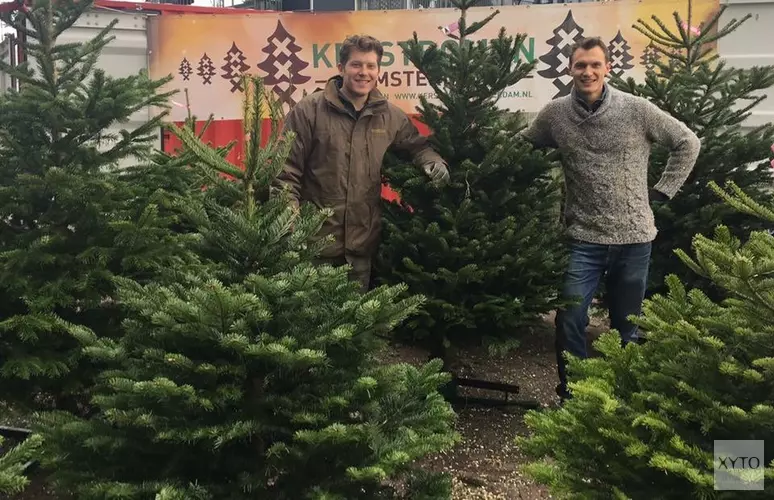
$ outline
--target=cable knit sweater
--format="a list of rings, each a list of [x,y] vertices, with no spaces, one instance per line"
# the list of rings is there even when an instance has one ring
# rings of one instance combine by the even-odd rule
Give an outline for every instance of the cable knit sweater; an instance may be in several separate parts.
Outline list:
[[[689,128],[645,99],[625,93],[608,86],[604,99],[595,112],[590,111],[573,94],[553,100],[544,107],[529,127],[521,135],[538,147],[558,148],[561,154],[566,186],[565,221],[569,237],[586,242],[604,244],[626,244],[652,241],[657,233],[653,213],[650,207],[647,175],[651,143],[661,143],[672,152],[663,176],[653,188],[671,199],[684,183],[695,163],[700,149],[700,141]]]

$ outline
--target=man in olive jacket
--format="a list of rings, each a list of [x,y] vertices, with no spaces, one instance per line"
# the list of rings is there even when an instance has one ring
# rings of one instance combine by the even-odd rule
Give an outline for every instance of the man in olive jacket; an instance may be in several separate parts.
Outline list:
[[[402,110],[387,101],[386,97],[376,88],[383,51],[381,43],[370,36],[353,36],[345,40],[340,51],[339,75],[328,80],[324,89],[310,94],[293,107],[285,119],[285,130],[294,131],[296,138],[284,170],[275,182],[275,187],[287,186],[295,203],[310,202],[320,208],[332,208],[335,214],[325,222],[319,237],[334,235],[336,242],[322,252],[320,263],[351,266],[350,278],[360,283],[364,292],[369,289],[372,260],[380,242],[381,222],[381,167],[387,148],[409,155],[416,166],[424,171],[432,181],[447,182],[449,177],[447,166]]]

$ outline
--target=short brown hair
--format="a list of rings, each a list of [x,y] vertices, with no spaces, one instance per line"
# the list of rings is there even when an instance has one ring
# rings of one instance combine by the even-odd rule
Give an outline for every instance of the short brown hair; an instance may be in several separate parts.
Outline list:
[[[354,50],[367,53],[370,52],[376,52],[378,64],[380,65],[384,53],[384,49],[380,41],[371,36],[365,35],[354,35],[346,38],[341,47],[339,54],[339,61],[342,65],[346,64],[350,57],[351,52]]]
[[[602,49],[605,58],[605,62],[609,62],[609,53],[608,48],[604,41],[599,37],[587,37],[574,44],[571,49],[570,56],[570,60],[571,62],[575,52],[580,49],[586,50],[590,50],[596,47],[598,47]]]

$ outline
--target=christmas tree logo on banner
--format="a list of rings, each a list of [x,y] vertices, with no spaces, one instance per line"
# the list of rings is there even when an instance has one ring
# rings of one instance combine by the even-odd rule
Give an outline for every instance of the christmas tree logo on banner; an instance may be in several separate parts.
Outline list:
[[[634,58],[630,53],[631,48],[623,37],[620,30],[618,30],[616,37],[610,41],[608,48],[611,64],[611,72],[614,76],[619,77],[627,70],[631,69],[635,66],[631,62]]]
[[[232,42],[232,46],[224,58],[225,64],[220,68],[223,70],[222,77],[231,83],[232,87],[230,91],[233,93],[237,91],[243,92],[241,77],[251,67],[245,63],[247,58],[235,42]]]
[[[264,84],[273,90],[282,104],[287,104],[292,107],[296,102],[294,95],[298,85],[306,83],[312,77],[300,75],[302,71],[310,64],[297,55],[303,49],[295,43],[296,38],[287,31],[279,20],[275,30],[267,39],[267,45],[261,50],[268,55],[257,67],[266,73]]]
[[[201,78],[204,85],[212,85],[212,78],[216,73],[216,69],[210,57],[205,53],[204,53],[198,64],[197,69],[197,75]]]
[[[192,68],[188,60],[184,57],[180,64],[178,72],[182,76],[185,81],[189,80],[190,76],[192,72]]]
[[[648,70],[652,70],[654,69],[659,58],[659,54],[654,47],[652,40],[644,50],[642,55],[640,58],[640,63]]]
[[[539,57],[540,61],[548,65],[548,68],[538,71],[538,75],[551,80],[558,91],[552,98],[562,97],[569,94],[572,87],[572,78],[569,73],[570,63],[570,54],[573,44],[583,39],[584,29],[576,23],[570,10],[563,22],[553,30],[554,36],[546,42],[551,48],[549,52]]]

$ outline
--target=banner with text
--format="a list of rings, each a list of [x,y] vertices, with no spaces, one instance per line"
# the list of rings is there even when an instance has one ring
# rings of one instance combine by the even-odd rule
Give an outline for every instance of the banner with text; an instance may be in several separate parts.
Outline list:
[[[447,34],[454,29],[460,13],[455,9],[427,9],[320,13],[275,13],[220,15],[165,15],[149,20],[150,72],[153,78],[175,76],[170,86],[181,91],[188,90],[192,112],[203,119],[213,113],[216,119],[241,119],[242,93],[239,76],[244,73],[259,75],[280,100],[290,105],[301,99],[304,91],[310,92],[322,87],[327,79],[337,73],[338,50],[342,41],[350,34],[369,34],[381,40],[385,50],[378,86],[388,98],[407,113],[415,113],[421,95],[434,97],[426,79],[404,56],[400,44],[417,34],[421,43],[445,45],[458,43]],[[572,83],[568,73],[568,51],[573,42],[588,36],[601,36],[609,45],[613,72],[640,80],[656,56],[647,37],[632,27],[639,18],[650,22],[654,14],[676,33],[673,11],[687,19],[687,1],[661,0],[623,0],[615,2],[500,7],[500,13],[485,27],[473,35],[472,40],[494,39],[504,26],[508,35],[526,34],[526,38],[519,51],[519,59],[538,62],[536,68],[528,77],[502,93],[499,104],[508,109],[536,112],[550,100],[569,92]],[[696,28],[718,8],[718,0],[693,0],[692,23]],[[493,12],[491,7],[479,7],[468,10],[468,23],[481,20]],[[183,120],[187,110],[176,106],[171,119]]]

